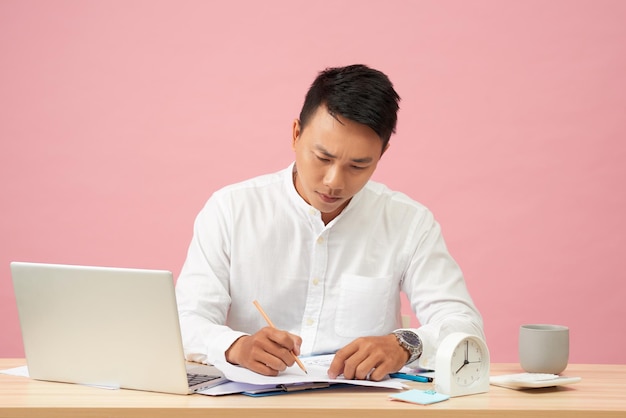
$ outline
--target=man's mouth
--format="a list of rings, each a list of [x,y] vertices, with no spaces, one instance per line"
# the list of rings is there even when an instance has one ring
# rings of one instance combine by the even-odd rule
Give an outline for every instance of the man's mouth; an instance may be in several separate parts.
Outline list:
[[[332,196],[321,193],[319,193],[317,194],[321,197],[319,198],[326,203],[334,203],[341,199],[340,197]]]

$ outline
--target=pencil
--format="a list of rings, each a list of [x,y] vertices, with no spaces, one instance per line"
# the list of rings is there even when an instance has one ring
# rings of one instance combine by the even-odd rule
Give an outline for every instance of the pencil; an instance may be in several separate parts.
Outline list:
[[[253,303],[271,328],[276,328],[272,321],[271,320],[264,311],[263,309],[258,302],[259,301],[254,300]],[[295,360],[295,361],[298,365],[304,372],[308,374],[308,373],[304,365],[298,357],[291,350],[291,354],[292,354]]]

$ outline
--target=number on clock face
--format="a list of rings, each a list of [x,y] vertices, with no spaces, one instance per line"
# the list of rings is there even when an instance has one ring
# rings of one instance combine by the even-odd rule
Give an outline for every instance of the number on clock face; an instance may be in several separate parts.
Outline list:
[[[452,370],[454,374],[454,378],[459,386],[468,386],[480,378],[483,372],[482,367],[482,363],[483,353],[481,347],[474,341],[466,338],[454,351],[452,357]]]

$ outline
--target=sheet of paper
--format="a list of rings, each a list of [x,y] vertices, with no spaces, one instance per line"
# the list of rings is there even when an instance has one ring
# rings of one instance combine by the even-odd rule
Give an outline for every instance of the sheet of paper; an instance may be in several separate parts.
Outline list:
[[[234,394],[243,392],[248,391],[253,391],[261,389],[272,389],[277,387],[274,385],[258,385],[245,383],[235,382],[227,382],[222,384],[209,388],[197,391],[196,393],[204,395],[215,396]]]
[[[10,369],[0,370],[0,373],[9,375],[25,377],[29,377],[28,369],[27,366],[22,366]]]
[[[10,375],[24,377],[29,377],[28,366],[21,366],[14,368],[10,369],[0,370],[0,373]],[[115,389],[120,389],[120,386],[113,387],[109,386],[93,385],[84,384],[87,386],[104,389],[114,390]]]
[[[305,357],[301,359],[309,374],[305,374],[296,364],[282,372],[277,376],[264,376],[241,367],[233,365],[227,362],[217,362],[215,365],[228,379],[234,382],[245,383],[259,385],[276,385],[312,382],[346,383],[355,385],[399,389],[403,389],[406,387],[400,382],[395,380],[387,379],[379,382],[367,380],[349,380],[342,377],[331,379],[327,376],[327,371],[334,355],[322,355],[324,356]]]

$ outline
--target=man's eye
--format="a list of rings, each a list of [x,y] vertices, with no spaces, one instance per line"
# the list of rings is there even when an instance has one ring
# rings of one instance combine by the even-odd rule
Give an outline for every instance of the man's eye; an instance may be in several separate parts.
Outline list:
[[[319,160],[323,162],[329,162],[330,160],[330,159],[318,156],[317,155],[318,160]]]
[[[358,170],[362,170],[366,169],[366,167],[358,166],[352,166],[353,169]]]

